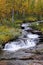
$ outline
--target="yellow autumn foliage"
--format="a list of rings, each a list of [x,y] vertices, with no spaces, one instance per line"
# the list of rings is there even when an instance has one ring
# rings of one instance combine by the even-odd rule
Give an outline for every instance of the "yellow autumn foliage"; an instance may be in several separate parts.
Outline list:
[[[0,26],[0,44],[5,43],[11,40],[12,39],[14,39],[20,35],[20,30],[13,28],[5,26]]]
[[[8,15],[7,14],[11,13],[11,12],[14,7],[14,11],[16,11],[17,13],[17,11],[21,13],[21,11],[22,13],[24,8],[25,13],[29,13],[28,14],[33,12],[34,13],[40,13],[38,14],[42,13],[43,15],[43,0],[0,0],[0,13],[2,13],[2,16]],[[4,14],[5,14],[5,15],[4,15]]]

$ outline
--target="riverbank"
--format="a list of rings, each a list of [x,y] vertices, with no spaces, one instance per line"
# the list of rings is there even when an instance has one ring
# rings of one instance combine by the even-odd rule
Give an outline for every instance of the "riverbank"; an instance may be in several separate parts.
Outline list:
[[[8,42],[12,40],[15,40],[20,34],[21,30],[17,28],[5,26],[3,25],[1,26],[0,27],[0,44],[6,44],[4,43]]]
[[[31,26],[32,28],[40,31],[43,33],[43,20],[42,22],[38,21],[40,22],[34,22]]]

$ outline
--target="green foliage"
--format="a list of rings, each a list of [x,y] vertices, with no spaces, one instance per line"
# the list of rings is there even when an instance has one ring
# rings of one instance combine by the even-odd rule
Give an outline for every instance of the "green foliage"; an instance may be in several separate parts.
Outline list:
[[[31,27],[37,30],[38,30],[42,31],[43,34],[43,24],[43,23],[34,23],[34,25],[33,23]]]
[[[0,26],[0,44],[5,43],[13,39],[17,39],[15,38],[18,37],[20,34],[21,30],[16,28],[9,27],[5,26]]]
[[[31,22],[34,21],[32,22],[37,21],[37,18],[33,16],[28,16],[30,17],[26,17],[25,20],[27,20]]]

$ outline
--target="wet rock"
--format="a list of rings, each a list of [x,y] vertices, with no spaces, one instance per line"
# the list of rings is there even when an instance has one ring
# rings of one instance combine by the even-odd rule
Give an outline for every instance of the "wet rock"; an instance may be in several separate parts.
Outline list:
[[[41,31],[35,30],[31,32],[34,34],[38,34],[39,36],[40,43],[41,42],[43,42],[43,35]]]
[[[5,46],[5,44],[2,44],[3,49]]]
[[[43,42],[41,43],[35,47],[34,47],[29,50],[30,49],[23,50],[27,53],[31,53],[38,54],[43,54]]]
[[[18,60],[20,61],[16,60],[18,61],[12,60],[8,60],[6,61],[2,61],[1,60],[0,65],[28,65],[27,63],[23,63],[25,62]]]
[[[0,60],[0,65],[7,65],[7,62],[1,61]]]
[[[37,30],[35,30],[31,33],[35,34],[42,35],[42,32]]]
[[[28,27],[24,29],[24,30],[28,32],[32,32],[34,30],[32,28]]]
[[[41,44],[37,45],[37,46],[36,50],[40,52],[41,53],[43,53],[43,41]]]
[[[40,35],[40,42],[43,42],[43,35]]]
[[[33,59],[36,60],[43,60],[43,55],[35,54],[37,55],[33,56]]]
[[[8,60],[6,61],[5,59],[4,61],[0,61],[0,65],[43,65],[43,61],[39,60],[41,61],[35,60],[30,60],[26,61],[18,60],[14,61],[16,60]]]
[[[7,60],[9,59],[20,60],[28,60],[33,56],[35,55],[30,53],[25,53],[25,51],[21,50],[18,51],[13,53],[6,52],[2,53],[4,54],[0,56],[0,60],[5,60],[3,59]]]
[[[0,45],[0,51],[2,49],[2,45]]]

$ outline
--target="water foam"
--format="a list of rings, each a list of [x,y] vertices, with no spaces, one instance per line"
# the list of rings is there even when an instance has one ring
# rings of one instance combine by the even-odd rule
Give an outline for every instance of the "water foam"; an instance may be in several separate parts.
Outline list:
[[[20,49],[24,49],[36,46],[37,40],[35,39],[38,39],[38,35],[34,34],[29,34],[28,33],[27,38],[25,41],[20,39],[21,40],[12,42],[6,44],[4,50],[11,51],[16,51]]]

